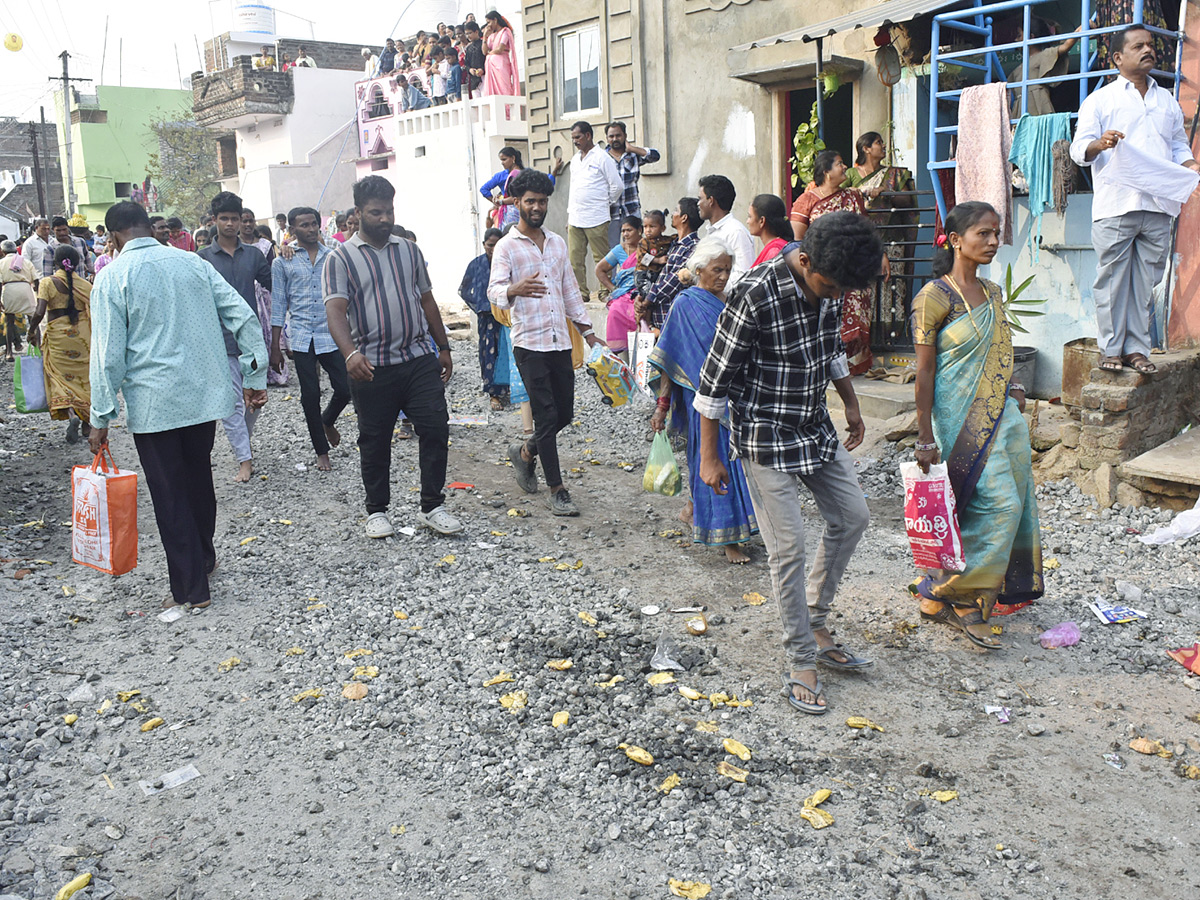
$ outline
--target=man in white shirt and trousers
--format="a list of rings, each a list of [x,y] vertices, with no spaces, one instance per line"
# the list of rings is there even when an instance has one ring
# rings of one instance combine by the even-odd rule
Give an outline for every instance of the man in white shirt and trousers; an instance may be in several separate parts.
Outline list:
[[[1092,239],[1099,260],[1094,286],[1101,370],[1120,371],[1125,365],[1145,375],[1157,371],[1150,359],[1152,291],[1164,275],[1170,247],[1171,222],[1200,181],[1200,165],[1193,157],[1183,125],[1183,114],[1178,102],[1149,75],[1157,63],[1153,34],[1138,24],[1114,34],[1111,39],[1112,58],[1120,77],[1091,94],[1081,105],[1075,137],[1069,155],[1079,166],[1092,166],[1094,187]]]
[[[608,233],[611,206],[619,201],[623,192],[623,181],[611,156],[606,150],[595,146],[592,125],[584,120],[572,125],[571,138],[577,151],[571,161],[568,206],[568,251],[570,264],[579,286],[584,304],[589,301],[587,271],[585,267],[586,253],[589,246],[595,263],[599,263],[609,252]]]

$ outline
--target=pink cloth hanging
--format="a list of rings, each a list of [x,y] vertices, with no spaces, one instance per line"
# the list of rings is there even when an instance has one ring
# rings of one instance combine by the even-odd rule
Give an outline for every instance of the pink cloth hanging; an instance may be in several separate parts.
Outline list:
[[[1008,86],[1004,81],[964,88],[960,98],[958,120],[958,140],[955,175],[955,197],[957,202],[982,201],[991,204],[1001,217],[1001,244],[1012,244],[1012,167],[1009,161],[1012,139],[1007,98]]]

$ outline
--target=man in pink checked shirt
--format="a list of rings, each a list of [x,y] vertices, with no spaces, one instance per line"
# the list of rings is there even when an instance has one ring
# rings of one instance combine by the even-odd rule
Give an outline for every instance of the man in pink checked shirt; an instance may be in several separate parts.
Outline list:
[[[513,355],[529,394],[535,426],[532,439],[512,445],[508,451],[518,485],[529,494],[537,492],[536,458],[541,457],[543,473],[550,492],[546,502],[554,516],[577,516],[579,511],[562,482],[556,440],[557,434],[573,420],[574,372],[572,361],[570,328],[573,323],[591,347],[604,344],[594,333],[578,284],[570,266],[566,242],[560,235],[542,229],[554,185],[546,174],[531,169],[512,179],[508,187],[520,216],[519,222],[497,243],[493,255],[487,298],[497,308],[511,310]]]

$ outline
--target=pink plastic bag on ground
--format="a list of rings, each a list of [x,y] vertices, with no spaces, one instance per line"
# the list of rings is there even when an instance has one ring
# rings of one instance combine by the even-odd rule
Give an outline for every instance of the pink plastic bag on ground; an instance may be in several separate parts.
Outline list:
[[[906,462],[900,467],[905,489],[905,525],[917,568],[962,571],[966,566],[954,497],[945,463],[932,465],[928,474],[923,473],[916,462]]]

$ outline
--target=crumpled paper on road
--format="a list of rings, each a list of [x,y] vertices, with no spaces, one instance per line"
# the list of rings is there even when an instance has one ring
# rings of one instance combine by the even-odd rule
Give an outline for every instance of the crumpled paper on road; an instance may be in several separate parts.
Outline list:
[[[1184,511],[1178,514],[1170,525],[1158,527],[1151,535],[1141,535],[1136,539],[1145,544],[1158,545],[1186,541],[1200,534],[1200,498],[1192,509]]]

